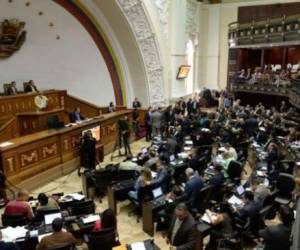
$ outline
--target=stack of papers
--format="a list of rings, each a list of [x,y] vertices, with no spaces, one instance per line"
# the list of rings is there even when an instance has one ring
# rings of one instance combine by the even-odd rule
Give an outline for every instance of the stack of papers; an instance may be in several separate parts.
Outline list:
[[[229,203],[233,205],[242,206],[243,205],[243,201],[234,195],[228,200]]]
[[[26,227],[24,226],[21,227],[19,226],[14,228],[12,227],[8,227],[1,230],[2,234],[2,240],[5,242],[12,242],[16,241],[17,238],[23,238],[25,237],[28,230],[24,228]]]
[[[96,215],[90,215],[84,218],[82,218],[83,223],[86,224],[94,222],[100,220],[100,215],[98,214],[94,214]]]
[[[67,195],[62,197],[61,200],[68,201],[72,200],[76,200],[79,201],[84,199],[85,197],[84,195],[77,193],[72,193],[74,194],[69,194]]]
[[[130,245],[132,250],[146,250],[144,242],[136,242],[138,243],[134,243]]]

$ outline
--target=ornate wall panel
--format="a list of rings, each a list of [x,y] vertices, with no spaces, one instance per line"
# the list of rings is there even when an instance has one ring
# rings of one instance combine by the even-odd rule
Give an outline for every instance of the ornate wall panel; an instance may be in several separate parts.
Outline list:
[[[148,82],[149,90],[150,101],[151,105],[161,105],[165,104],[164,84],[163,75],[163,69],[160,57],[159,48],[146,11],[144,6],[141,0],[117,0],[121,10],[126,18],[136,38],[137,43],[139,47],[143,59]]]

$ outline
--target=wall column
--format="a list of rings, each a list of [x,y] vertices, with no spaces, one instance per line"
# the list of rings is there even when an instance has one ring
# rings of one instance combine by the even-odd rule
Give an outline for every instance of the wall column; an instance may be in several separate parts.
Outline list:
[[[186,37],[186,29],[185,25],[186,15],[186,1],[178,0],[171,0],[171,40],[170,38],[171,45],[171,98],[175,98],[186,95],[185,80],[177,80],[176,78],[179,67],[185,63]]]

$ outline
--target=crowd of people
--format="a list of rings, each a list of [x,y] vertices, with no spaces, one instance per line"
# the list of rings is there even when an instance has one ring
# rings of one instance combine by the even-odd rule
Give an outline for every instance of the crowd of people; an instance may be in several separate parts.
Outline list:
[[[247,84],[258,84],[260,83],[268,85],[282,86],[286,87],[291,86],[291,80],[294,79],[300,80],[300,71],[292,72],[292,71],[291,67],[286,70],[279,68],[281,69],[274,69],[271,65],[267,65],[264,69],[257,67],[253,69],[249,68],[247,70],[243,69],[238,73],[236,75],[236,83],[242,84],[246,83]]]
[[[146,159],[142,165],[133,161],[130,147],[126,149],[128,157],[117,166],[123,170],[134,170],[137,174],[134,189],[128,193],[128,199],[139,201],[142,188],[150,186],[161,188],[165,200],[174,202],[175,206],[171,211],[157,212],[157,230],[166,230],[167,240],[172,250],[185,250],[194,249],[196,242],[196,226],[203,214],[207,214],[213,229],[209,232],[210,240],[205,249],[216,249],[223,244],[227,244],[229,239],[238,238],[237,224],[250,222],[249,229],[257,245],[264,241],[264,249],[281,250],[289,249],[290,244],[291,228],[294,221],[294,214],[291,204],[282,205],[272,201],[272,211],[278,212],[277,220],[279,224],[272,226],[265,225],[264,221],[257,221],[261,211],[265,206],[265,202],[274,190],[281,173],[294,174],[293,169],[288,169],[280,163],[285,157],[280,148],[281,141],[287,145],[298,143],[300,139],[299,128],[299,115],[296,109],[282,102],[280,109],[266,107],[260,102],[254,107],[248,106],[242,106],[240,100],[232,100],[228,97],[228,104],[224,99],[217,110],[202,111],[197,97],[186,102],[182,99],[166,108],[149,108],[145,116],[146,141],[153,140],[153,144],[142,154]],[[264,146],[265,154],[258,156],[255,165],[260,161],[266,162],[266,177],[263,181],[256,173],[255,166],[251,166],[253,173],[246,178],[242,173],[232,179],[230,170],[233,164],[247,165],[248,149],[251,143],[257,143]],[[29,221],[35,219],[28,203],[28,192],[20,191],[16,200],[8,202],[5,208],[5,214],[24,214]],[[75,240],[72,235],[62,232],[62,224],[61,219],[53,220],[53,234],[44,238],[39,244],[38,249],[46,249],[56,243],[64,241],[73,244]],[[96,222],[94,230],[99,230],[105,226],[104,214],[107,213],[109,225],[117,229],[117,221],[111,210],[102,213],[101,222]],[[210,198],[216,202],[209,207],[205,207],[201,191],[209,187],[213,189],[214,196]],[[241,202],[240,206],[234,206],[229,202],[229,198],[241,184],[245,190],[240,195]],[[51,206],[57,206],[56,202],[44,194],[40,194],[38,198],[40,209]],[[182,158],[184,163],[184,178],[177,176],[172,162]],[[293,194],[293,202],[295,203],[299,194],[300,176],[295,176],[294,180],[296,188]],[[192,149],[186,153],[187,157],[181,156],[185,150],[187,137],[192,143]],[[120,124],[121,130],[127,135],[129,130],[124,124]],[[140,102],[136,99],[133,104],[135,110],[141,106]],[[75,118],[81,119],[79,114],[74,114]],[[227,97],[224,91],[220,96]],[[133,122],[137,121],[139,117],[134,117]]]

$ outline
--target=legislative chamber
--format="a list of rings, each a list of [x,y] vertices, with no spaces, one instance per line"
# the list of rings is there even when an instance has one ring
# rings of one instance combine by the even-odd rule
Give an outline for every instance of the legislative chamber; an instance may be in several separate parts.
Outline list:
[[[51,1],[29,0],[7,0],[0,3],[0,250],[245,250],[299,250],[300,243],[300,2],[293,0],[162,0],[158,1],[138,0],[55,0]]]

